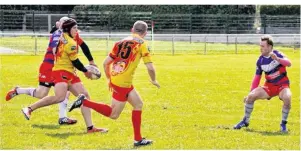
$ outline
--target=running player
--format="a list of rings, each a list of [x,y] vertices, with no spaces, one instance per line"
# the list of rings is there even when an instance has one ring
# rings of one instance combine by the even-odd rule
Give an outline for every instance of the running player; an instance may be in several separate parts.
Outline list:
[[[143,105],[142,100],[138,93],[134,88],[132,84],[134,73],[141,59],[142,58],[148,70],[149,75],[151,79],[151,83],[159,88],[160,86],[156,79],[155,70],[151,61],[150,54],[146,42],[143,38],[146,36],[148,27],[146,23],[142,21],[137,21],[133,26],[132,31],[132,35],[123,39],[123,40],[116,42],[112,51],[109,55],[104,62],[104,67],[107,79],[110,82],[109,85],[113,92],[112,97],[112,104],[111,106],[104,104],[90,101],[88,97],[83,94],[79,95],[77,99],[71,106],[70,110],[71,112],[74,108],[78,108],[82,106],[88,107],[94,110],[103,115],[112,119],[117,119],[121,113],[127,101],[133,106],[132,117],[132,121],[134,132],[134,146],[148,145],[152,143],[152,140],[148,140],[144,138],[142,138],[140,129],[141,127],[141,121],[142,107]],[[112,63],[112,70],[109,68]]]
[[[63,101],[67,93],[68,89],[76,96],[83,93],[89,98],[88,92],[87,92],[76,73],[76,69],[85,73],[86,78],[91,78],[92,73],[85,68],[78,58],[78,48],[76,43],[74,39],[78,32],[77,27],[77,23],[74,19],[70,19],[66,20],[62,25],[62,29],[63,33],[60,38],[58,46],[56,51],[54,67],[53,68],[52,75],[54,79],[54,86],[55,96],[47,96],[41,99],[28,107],[22,109],[23,114],[28,121],[32,112],[37,109],[43,107],[59,103]],[[82,113],[86,123],[87,127],[87,133],[98,132],[107,132],[107,129],[99,129],[94,127],[92,123],[91,117],[91,113],[90,108],[82,107]]]
[[[289,86],[289,80],[287,76],[286,67],[290,67],[291,63],[289,59],[282,53],[277,50],[273,50],[273,42],[272,37],[268,35],[261,37],[261,41],[260,45],[261,49],[261,55],[257,61],[257,66],[256,73],[253,80],[251,87],[251,91],[248,96],[244,99],[245,103],[245,114],[243,120],[233,127],[236,129],[240,129],[243,127],[248,127],[249,125],[250,117],[254,107],[254,102],[259,99],[270,99],[273,97],[278,95],[283,102],[282,113],[282,120],[280,126],[280,130],[283,132],[288,132],[286,127],[288,115],[291,107],[291,92]],[[264,86],[258,87],[261,77],[263,71],[266,79]]]
[[[54,85],[53,80],[51,74],[54,62],[54,53],[56,50],[57,45],[60,37],[62,33],[61,24],[66,20],[70,18],[66,17],[63,17],[58,21],[57,21],[55,26],[54,26],[50,32],[52,34],[50,37],[49,44],[42,63],[40,66],[39,73],[39,84],[38,88],[24,88],[18,87],[18,86],[8,92],[6,96],[6,101],[10,100],[14,97],[20,94],[26,94],[30,96],[35,97],[40,99],[48,95],[50,88]],[[65,124],[74,124],[78,121],[77,120],[69,118],[68,119],[66,111],[68,99],[70,93],[68,92],[63,102],[59,103],[59,118],[58,122],[60,125]],[[85,55],[89,61],[89,63],[96,66],[93,60],[93,58],[90,52],[89,48],[83,40],[77,35],[75,39],[77,41]]]

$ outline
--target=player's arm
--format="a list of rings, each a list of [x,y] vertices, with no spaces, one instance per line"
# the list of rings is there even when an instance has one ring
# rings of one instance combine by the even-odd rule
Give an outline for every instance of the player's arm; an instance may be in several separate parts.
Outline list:
[[[145,45],[147,44],[142,44],[141,47],[141,53],[143,61],[145,64],[147,68],[148,72],[149,75],[151,79],[151,83],[159,88],[160,88],[160,86],[156,79],[156,72],[151,60],[150,54],[147,46]]]
[[[78,43],[87,59],[88,59],[90,65],[92,65],[96,66],[96,63],[95,65],[94,60],[92,56],[92,55],[88,46],[82,39],[83,38],[78,37]]]
[[[76,45],[69,45],[71,46],[66,46],[65,48],[70,60],[71,60],[72,63],[74,67],[80,71],[84,72],[85,76],[90,79],[92,75],[92,73],[88,71],[85,67],[81,62],[78,57],[77,51],[76,49]]]
[[[110,66],[114,59],[112,57],[108,56],[107,56],[103,63],[103,66],[107,80],[110,81],[110,77],[111,75],[110,76],[111,71],[110,70]]]
[[[289,67],[291,66],[291,62],[283,53],[276,51],[274,54],[273,51],[270,55],[272,59],[273,59],[279,62],[281,65]]]
[[[251,91],[258,87],[261,79],[262,72],[263,72],[260,66],[259,61],[258,59],[256,66],[256,72],[254,77],[253,78],[251,86]]]

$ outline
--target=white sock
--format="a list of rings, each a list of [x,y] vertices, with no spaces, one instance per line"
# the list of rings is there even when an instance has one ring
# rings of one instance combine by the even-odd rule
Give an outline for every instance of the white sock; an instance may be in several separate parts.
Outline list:
[[[66,95],[65,100],[63,102],[59,103],[59,118],[67,117],[67,112],[66,112],[68,100],[69,98],[70,92],[68,91]]]
[[[17,88],[16,90],[18,94],[26,94],[34,97],[34,93],[36,89],[37,88]]]

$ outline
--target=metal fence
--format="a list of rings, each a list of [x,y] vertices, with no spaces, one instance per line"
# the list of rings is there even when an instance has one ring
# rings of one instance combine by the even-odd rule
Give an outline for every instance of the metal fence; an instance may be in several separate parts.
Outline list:
[[[168,54],[172,55],[179,54],[230,54],[255,53],[259,53],[259,43],[261,34],[153,34],[149,34],[145,39],[147,40],[152,54]],[[0,54],[44,54],[48,43],[49,34],[29,33],[2,33],[0,36]],[[92,52],[101,55],[107,55],[112,48],[115,42],[129,35],[131,33],[123,34],[101,34],[81,33],[80,35],[88,45]],[[300,34],[278,34],[273,36],[275,45],[275,49],[290,51],[300,51]]]
[[[3,32],[15,31],[28,32],[48,32],[53,24],[54,25],[56,20],[63,16],[69,16],[75,18],[78,22],[81,29],[87,32],[105,32],[109,33],[120,32],[128,32],[133,24],[137,20],[144,20],[149,24],[150,28],[154,28],[154,33],[161,34],[254,34],[257,32],[267,34],[300,34],[300,15],[280,15],[276,16],[266,15],[259,16],[251,15],[236,15],[214,14],[206,14],[202,15],[192,14],[155,14],[151,12],[125,12],[121,13],[111,12],[70,12],[50,14],[46,12],[32,11],[0,10],[0,30]],[[260,31],[256,31],[255,24],[256,22],[261,22]]]

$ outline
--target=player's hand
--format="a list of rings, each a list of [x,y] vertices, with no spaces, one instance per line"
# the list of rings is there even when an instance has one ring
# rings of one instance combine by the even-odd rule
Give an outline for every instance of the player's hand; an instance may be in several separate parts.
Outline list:
[[[85,76],[89,79],[92,79],[92,72],[88,71],[83,73],[86,75]]]
[[[61,24],[58,20],[56,23],[56,28],[59,29]]]
[[[274,60],[278,61],[279,59],[276,55],[276,53],[275,55],[272,51],[270,54],[270,57]]]
[[[243,102],[246,103],[247,97],[248,96],[244,97]]]
[[[98,68],[98,66],[93,62],[95,61],[90,61],[89,64]]]
[[[112,85],[109,79],[108,80],[108,88],[110,92],[114,92],[113,91]]]
[[[160,88],[160,84],[155,80],[156,81],[149,81],[158,88]]]

